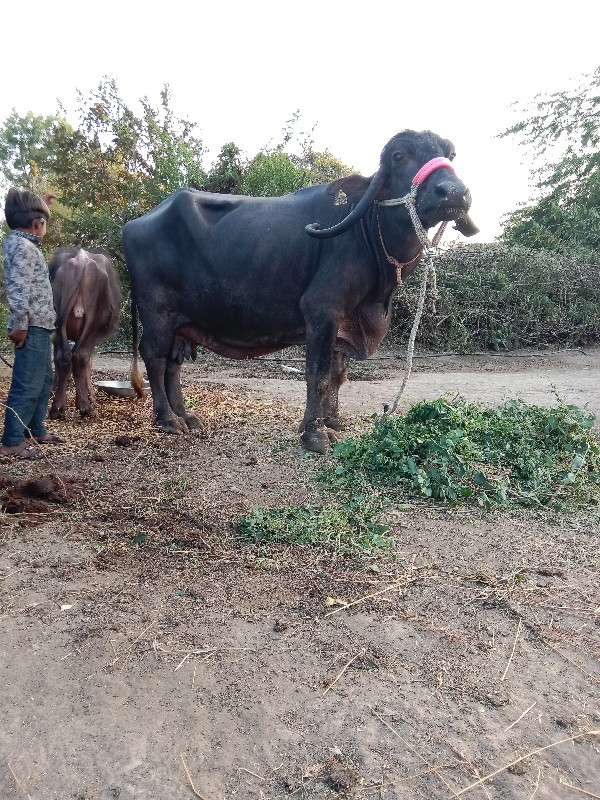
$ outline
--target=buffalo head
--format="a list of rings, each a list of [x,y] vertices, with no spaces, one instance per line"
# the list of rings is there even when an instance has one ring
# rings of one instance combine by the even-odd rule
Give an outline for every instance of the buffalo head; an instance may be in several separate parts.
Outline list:
[[[455,151],[453,143],[429,131],[418,132],[406,130],[393,137],[383,149],[380,160],[380,167],[370,180],[357,176],[340,179],[330,186],[337,191],[342,190],[357,204],[341,222],[326,229],[320,229],[317,222],[306,226],[306,233],[317,238],[328,238],[342,234],[364,216],[373,203],[403,207],[401,213],[408,217],[408,212],[403,204],[412,189],[416,211],[423,228],[427,229],[443,221],[454,220],[456,229],[466,237],[476,234],[478,229],[467,214],[471,205],[471,195],[464,183],[457,177],[450,162],[454,159]],[[422,181],[416,177],[420,174],[426,174]],[[424,166],[425,172],[419,173]]]

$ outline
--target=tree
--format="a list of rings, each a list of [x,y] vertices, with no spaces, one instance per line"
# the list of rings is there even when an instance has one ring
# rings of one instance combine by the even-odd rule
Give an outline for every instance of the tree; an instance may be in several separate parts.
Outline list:
[[[224,144],[222,148],[216,162],[209,172],[207,180],[207,189],[213,192],[226,194],[233,193],[237,193],[243,176],[243,165],[240,157],[241,153],[240,149],[232,142]]]
[[[187,185],[202,186],[206,179],[202,164],[203,147],[201,141],[193,135],[194,124],[175,118],[171,110],[168,87],[162,88],[160,109],[154,109],[146,97],[141,102],[141,115],[136,115],[121,98],[115,81],[105,80],[85,98],[81,93],[74,115],[79,122],[76,129],[63,124],[54,127],[49,145],[53,155],[47,162],[48,178],[60,201],[51,229],[60,227],[62,242],[106,248],[122,267],[122,277],[126,278],[121,243],[121,228],[125,222],[150,210],[177,188]]]
[[[536,165],[532,172],[539,195],[536,201],[509,214],[505,220],[502,238],[506,243],[581,255],[583,257],[596,257],[600,251],[600,67],[591,75],[584,76],[583,83],[576,88],[534,98],[533,107],[527,111],[527,117],[502,133],[502,137],[513,135],[519,137],[522,143],[531,153]]]
[[[313,137],[314,127],[309,132],[298,130],[301,115],[297,110],[283,128],[281,141],[276,146],[266,146],[246,165],[238,189],[239,193],[257,196],[277,196],[320,183],[327,183],[349,174],[351,170],[327,151],[321,152],[315,150]]]
[[[55,141],[62,136],[73,135],[73,130],[66,120],[60,116],[40,116],[29,112],[22,117],[15,110],[0,127],[0,186],[4,192],[11,186],[25,188],[40,194],[58,194],[55,174],[56,158]],[[63,218],[60,202],[52,207],[53,219],[43,243],[43,249],[47,254],[64,241]],[[9,229],[4,225],[5,232]]]
[[[53,140],[56,130],[67,123],[57,116],[38,116],[29,111],[25,116],[21,116],[14,111],[5,121],[0,129],[0,183],[5,190],[14,185],[36,192],[43,191],[47,188],[45,183],[48,171],[53,159]]]

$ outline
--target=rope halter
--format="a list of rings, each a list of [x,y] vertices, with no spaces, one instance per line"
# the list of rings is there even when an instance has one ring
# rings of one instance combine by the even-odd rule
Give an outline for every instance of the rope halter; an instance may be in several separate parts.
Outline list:
[[[421,243],[423,250],[416,258],[421,258],[425,255],[427,263],[424,267],[417,308],[410,335],[407,353],[406,371],[400,389],[395,398],[390,409],[384,405],[384,417],[395,413],[400,399],[406,387],[411,372],[415,341],[425,302],[428,276],[431,275],[432,283],[432,291],[435,300],[436,288],[436,275],[433,261],[435,253],[447,225],[447,221],[442,222],[431,242],[416,210],[416,200],[418,189],[432,172],[443,167],[455,171],[451,161],[444,157],[436,157],[425,163],[417,172],[413,179],[410,191],[403,197],[378,201],[375,205],[386,207],[405,205],[408,211],[415,231]],[[388,253],[384,244],[379,223],[379,216],[377,218],[380,240],[388,262],[396,267],[400,283],[402,267],[413,263],[417,259],[413,259],[405,264],[401,264]]]
[[[436,246],[441,236],[440,231],[444,231],[447,224],[445,221],[437,232],[433,244],[429,239],[427,232],[423,226],[416,210],[416,200],[418,189],[424,182],[429,175],[439,168],[448,168],[455,172],[454,166],[450,160],[444,157],[437,157],[428,161],[421,167],[413,178],[410,191],[404,196],[400,198],[394,198],[375,202],[377,206],[388,207],[401,205],[405,205],[408,211],[416,233],[425,251]]]

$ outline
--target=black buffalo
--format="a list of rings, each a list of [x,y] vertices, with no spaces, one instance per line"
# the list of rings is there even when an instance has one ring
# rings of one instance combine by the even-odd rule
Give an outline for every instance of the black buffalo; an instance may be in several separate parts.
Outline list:
[[[453,143],[432,133],[407,130],[393,137],[382,151],[379,170],[371,179],[356,175],[280,197],[254,197],[216,194],[186,189],[178,190],[149,213],[124,225],[123,235],[125,254],[131,279],[132,299],[144,327],[139,349],[145,363],[152,394],[156,425],[169,434],[197,427],[199,421],[185,406],[180,384],[181,362],[200,345],[229,358],[246,359],[305,342],[307,401],[301,428],[303,443],[310,451],[325,452],[341,427],[338,410],[338,390],[346,378],[348,358],[365,359],[375,351],[390,328],[390,300],[399,280],[410,274],[423,247],[405,205],[381,203],[406,196],[419,169],[430,162],[436,166],[415,192],[415,208],[424,230],[444,220],[455,220],[455,227],[468,237],[478,231],[468,216],[471,195],[448,161],[454,158]],[[132,381],[139,386],[136,346]]]

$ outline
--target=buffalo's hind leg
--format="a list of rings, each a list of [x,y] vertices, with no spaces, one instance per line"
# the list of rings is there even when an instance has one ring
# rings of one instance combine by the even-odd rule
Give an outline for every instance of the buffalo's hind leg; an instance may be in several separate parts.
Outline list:
[[[55,367],[54,388],[54,394],[50,410],[48,415],[50,420],[66,420],[66,407],[67,401],[66,394],[67,386],[72,370],[71,350],[66,337],[62,336],[60,330],[55,333],[54,348],[54,363]]]
[[[91,360],[94,343],[89,337],[84,335],[77,342],[72,352],[73,374],[76,391],[76,407],[79,411],[82,418],[91,418],[95,417],[97,413],[92,404],[93,393],[90,389],[91,385]]]
[[[175,336],[170,356],[167,362],[165,376],[165,389],[170,406],[179,419],[183,421],[187,429],[191,430],[198,429],[201,424],[197,416],[186,408],[181,387],[181,365],[184,359],[191,357],[190,343],[185,341],[179,336]]]
[[[140,342],[139,351],[145,364],[152,395],[154,421],[157,427],[166,433],[173,434],[182,434],[188,431],[187,423],[172,409],[167,393],[167,370],[169,362],[169,351],[172,338],[172,329],[169,325],[171,319],[167,318],[165,323],[159,330],[149,324],[144,326],[144,331]]]

